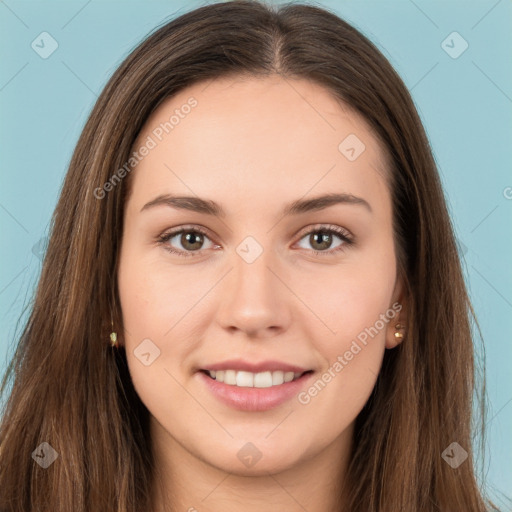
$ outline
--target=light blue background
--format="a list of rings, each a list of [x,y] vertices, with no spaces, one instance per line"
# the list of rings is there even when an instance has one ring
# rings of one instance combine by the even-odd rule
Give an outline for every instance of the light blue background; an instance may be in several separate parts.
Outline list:
[[[399,72],[412,94],[428,133],[443,180],[458,238],[465,253],[466,278],[484,337],[489,404],[487,450],[484,473],[499,505],[507,507],[498,492],[512,493],[512,388],[511,384],[512,336],[512,199],[506,199],[506,187],[512,187],[512,1],[366,1],[317,1],[320,6],[331,8],[375,42]],[[127,54],[151,30],[170,18],[206,3],[195,1],[9,1],[0,3],[1,73],[0,79],[1,131],[0,142],[1,168],[0,213],[1,238],[0,303],[1,332],[0,345],[0,375],[4,373],[8,358],[12,355],[16,324],[34,288],[42,264],[34,247],[45,235],[74,146],[87,116],[106,81]],[[43,59],[30,47],[33,40],[43,31],[50,33],[60,46],[48,59]],[[467,50],[455,60],[440,47],[443,40],[455,30],[470,44]]]

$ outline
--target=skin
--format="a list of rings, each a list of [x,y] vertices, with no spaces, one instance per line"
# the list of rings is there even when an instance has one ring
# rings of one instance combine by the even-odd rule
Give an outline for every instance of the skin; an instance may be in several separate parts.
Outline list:
[[[151,437],[157,472],[154,489],[155,511],[304,511],[335,511],[339,485],[345,476],[355,419],[369,397],[379,373],[385,349],[393,349],[399,341],[394,337],[398,315],[386,324],[306,406],[294,398],[266,412],[239,411],[220,402],[199,379],[198,367],[236,357],[251,361],[280,360],[314,370],[318,379],[348,350],[356,337],[401,299],[402,283],[398,278],[392,228],[392,209],[383,149],[363,118],[335,99],[326,89],[312,82],[271,76],[263,78],[229,78],[196,84],[162,103],[148,120],[133,148],[138,148],[156,128],[192,96],[199,102],[138,164],[130,176],[131,192],[126,203],[118,280],[125,331],[119,342],[125,345],[130,372],[136,390],[151,415]],[[352,194],[369,202],[372,212],[360,204],[337,204],[321,210],[282,217],[281,210],[288,202],[334,192]],[[227,211],[225,218],[160,205],[141,211],[145,204],[164,193],[213,199]],[[205,228],[209,234],[190,248],[179,234],[165,244],[196,256],[184,257],[168,252],[157,236],[183,226]],[[355,244],[333,253],[343,242],[336,233],[324,249],[307,231],[320,227],[339,226],[352,234]],[[235,249],[248,235],[254,238],[264,251],[249,265]],[[352,162],[337,147],[351,133],[365,143],[365,150]],[[150,338],[161,354],[147,367],[133,353],[142,340]],[[249,441],[262,453],[261,459],[249,468],[236,455]],[[404,322],[405,306],[398,317]]]

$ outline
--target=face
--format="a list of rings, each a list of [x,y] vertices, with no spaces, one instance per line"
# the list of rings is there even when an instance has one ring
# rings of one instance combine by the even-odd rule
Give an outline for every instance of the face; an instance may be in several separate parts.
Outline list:
[[[365,121],[320,86],[309,81],[276,78],[224,79],[194,85],[162,103],[148,120],[135,145],[139,159],[130,177],[131,194],[126,202],[118,281],[125,332],[121,338],[136,391],[150,412],[152,437],[161,450],[176,446],[194,458],[230,473],[255,474],[290,469],[349,438],[354,421],[373,390],[385,350],[395,346],[401,287],[397,275],[392,228],[391,194],[387,184],[384,152]]]

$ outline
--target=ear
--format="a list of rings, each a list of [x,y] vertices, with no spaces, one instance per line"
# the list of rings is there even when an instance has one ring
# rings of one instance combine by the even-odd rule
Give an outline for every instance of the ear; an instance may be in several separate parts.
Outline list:
[[[407,324],[407,305],[405,302],[403,279],[398,275],[396,282],[391,302],[387,313],[389,320],[386,330],[386,339],[385,348],[390,349],[394,348],[404,340],[406,336],[406,332],[405,328]]]

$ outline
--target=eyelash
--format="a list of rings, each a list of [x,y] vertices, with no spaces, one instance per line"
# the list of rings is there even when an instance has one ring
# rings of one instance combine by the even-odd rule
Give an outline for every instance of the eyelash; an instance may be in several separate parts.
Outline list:
[[[302,234],[299,241],[311,234],[321,232],[325,234],[335,234],[344,242],[334,249],[324,251],[312,250],[313,254],[320,256],[332,255],[332,254],[346,250],[347,246],[349,247],[354,244],[353,236],[346,230],[334,225],[319,225]],[[157,242],[159,245],[163,245],[166,250],[181,257],[194,257],[201,251],[183,251],[172,248],[167,242],[176,236],[185,232],[188,233],[199,233],[210,239],[206,231],[199,227],[195,226],[196,227],[184,227],[177,230],[161,234],[157,238]]]

